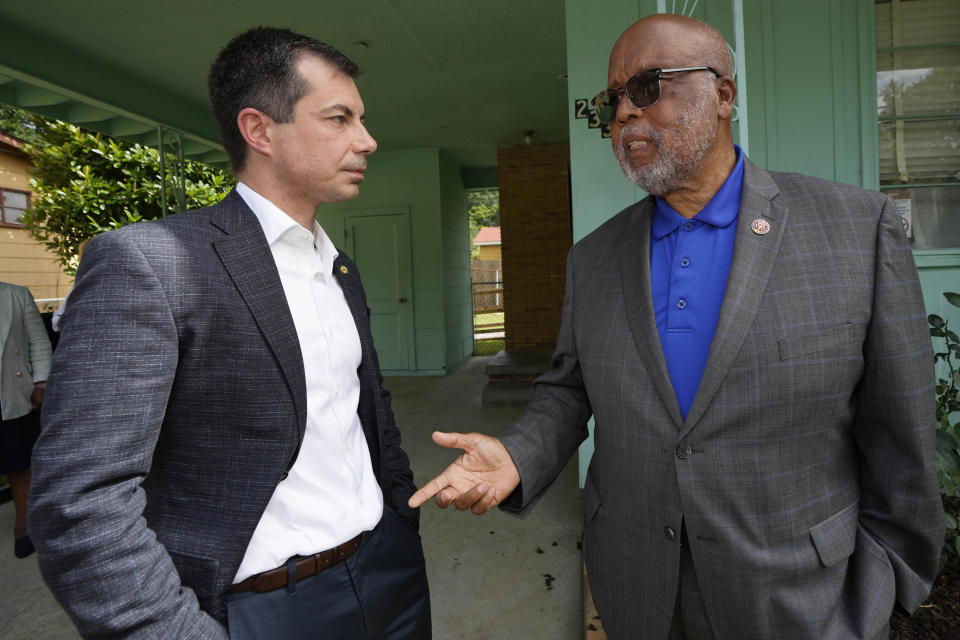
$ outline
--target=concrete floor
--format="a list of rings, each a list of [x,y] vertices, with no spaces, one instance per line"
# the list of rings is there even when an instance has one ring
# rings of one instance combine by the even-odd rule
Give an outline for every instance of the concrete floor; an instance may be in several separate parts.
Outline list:
[[[421,528],[431,589],[435,640],[494,640],[520,638],[535,640],[571,640],[583,638],[582,559],[577,546],[582,530],[582,508],[575,461],[568,466],[528,518],[520,520],[497,511],[479,517],[449,509],[445,512],[430,504],[423,508]],[[403,436],[403,446],[410,456],[418,487],[452,462],[455,452],[434,446],[430,436],[433,430],[479,431],[496,435],[519,414],[520,407],[480,407],[484,358],[474,358],[447,377],[390,377],[384,384],[392,392],[395,414]],[[0,638],[7,640],[74,640],[80,636],[44,585],[37,569],[36,554],[22,561],[13,558],[13,505],[0,505]]]

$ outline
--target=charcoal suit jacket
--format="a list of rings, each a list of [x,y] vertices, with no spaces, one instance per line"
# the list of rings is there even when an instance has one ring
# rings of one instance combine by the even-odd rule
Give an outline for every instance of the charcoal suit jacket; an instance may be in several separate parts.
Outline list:
[[[585,555],[590,584],[605,629],[612,640],[667,637],[677,592],[682,520],[686,525],[694,568],[712,630],[719,639],[816,639],[883,638],[895,602],[912,611],[926,598],[937,567],[945,526],[934,467],[934,396],[933,357],[915,264],[892,200],[878,193],[799,175],[763,171],[747,161],[732,266],[705,372],[687,417],[681,415],[659,340],[650,284],[650,225],[654,201],[650,197],[624,210],[574,246],[569,254],[562,324],[551,370],[537,381],[528,410],[501,438],[520,469],[521,487],[504,503],[507,510],[524,511],[538,499],[585,437],[589,417],[595,417],[594,450],[584,490],[586,516]],[[752,230],[755,219],[769,223],[766,234]]]
[[[219,204],[98,236],[87,248],[66,312],[44,404],[42,434],[34,451],[29,525],[45,580],[84,636],[103,638],[226,638],[224,592],[229,587],[269,499],[296,459],[306,426],[306,392],[301,348],[272,254],[258,220],[234,190]],[[400,515],[415,520],[419,515],[406,504],[415,487],[380,373],[358,269],[341,253],[333,267],[355,321],[361,344],[359,415],[385,503]]]

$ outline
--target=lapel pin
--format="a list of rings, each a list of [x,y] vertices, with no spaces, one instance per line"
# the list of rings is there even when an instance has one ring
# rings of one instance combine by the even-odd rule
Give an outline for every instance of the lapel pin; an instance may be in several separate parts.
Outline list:
[[[348,267],[344,265],[340,265],[339,269],[342,274],[347,274],[349,271]]]
[[[761,218],[759,218],[752,221],[751,228],[754,233],[759,235],[763,235],[769,232],[770,228],[770,224],[765,220]]]

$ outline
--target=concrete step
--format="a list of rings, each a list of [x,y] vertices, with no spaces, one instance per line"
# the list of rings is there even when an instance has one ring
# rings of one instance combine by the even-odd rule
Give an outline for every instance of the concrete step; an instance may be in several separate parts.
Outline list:
[[[483,389],[481,393],[481,405],[484,406],[508,404],[525,404],[529,401],[531,392],[529,383],[520,385],[500,385],[489,383]]]
[[[509,351],[503,350],[487,361],[484,371],[488,376],[532,376],[534,379],[549,369],[552,353],[543,351]]]
[[[488,381],[481,394],[481,405],[486,406],[497,404],[523,404],[529,401],[532,382],[543,373],[549,369],[551,354],[543,351],[525,351],[521,352],[501,350],[496,356],[489,359],[484,368]]]

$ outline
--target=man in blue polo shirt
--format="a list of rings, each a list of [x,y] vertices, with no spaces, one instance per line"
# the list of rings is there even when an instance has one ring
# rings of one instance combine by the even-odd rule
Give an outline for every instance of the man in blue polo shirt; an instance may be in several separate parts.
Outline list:
[[[551,370],[537,381],[526,413],[498,439],[478,434],[434,434],[438,444],[465,449],[465,454],[410,499],[415,507],[435,495],[437,503],[482,513],[494,506],[522,514],[536,503],[587,434],[588,418],[595,417],[594,450],[585,485],[585,555],[591,590],[610,640],[630,638],[757,639],[886,638],[894,605],[912,612],[926,596],[937,568],[944,524],[934,465],[933,360],[917,274],[893,201],[878,193],[794,174],[758,169],[733,143],[730,123],[736,94],[728,48],[715,28],[682,16],[658,15],[640,20],[625,31],[611,51],[607,88],[593,100],[599,118],[611,125],[613,149],[627,178],[653,195],[619,213],[574,246],[569,255],[562,322]]]

